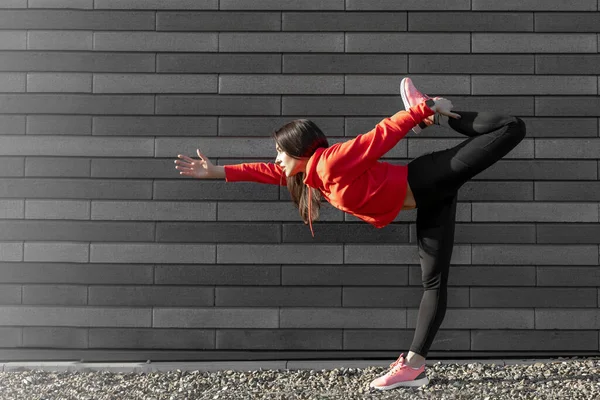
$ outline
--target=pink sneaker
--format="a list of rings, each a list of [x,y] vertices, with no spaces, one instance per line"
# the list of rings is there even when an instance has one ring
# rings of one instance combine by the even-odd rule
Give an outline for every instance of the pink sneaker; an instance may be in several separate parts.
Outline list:
[[[409,77],[402,79],[400,86],[400,90],[405,109],[407,110],[411,107],[421,103],[431,98],[429,96],[418,91],[414,85]],[[415,133],[419,133],[421,130],[434,123],[433,118],[435,117],[431,116],[424,120],[412,129]]]
[[[370,383],[370,387],[381,390],[387,390],[399,387],[417,387],[425,385],[429,383],[429,380],[426,375],[425,370],[425,364],[417,369],[415,369],[406,364],[405,365],[404,353],[402,353],[396,361],[390,365],[390,370],[384,375],[377,378]]]

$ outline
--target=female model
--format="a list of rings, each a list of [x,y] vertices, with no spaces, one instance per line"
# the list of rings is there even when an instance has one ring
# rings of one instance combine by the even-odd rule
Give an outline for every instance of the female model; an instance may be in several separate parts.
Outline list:
[[[374,129],[351,140],[329,146],[326,137],[312,121],[303,119],[290,122],[273,133],[278,155],[274,163],[248,163],[215,167],[198,149],[199,161],[179,154],[180,160],[174,160],[181,174],[201,178],[223,178],[227,181],[250,181],[287,186],[304,222],[309,224],[313,237],[312,221],[318,219],[321,196],[335,207],[380,228],[392,222],[400,210],[417,208],[416,231],[424,292],[420,305],[414,337],[406,359],[403,352],[391,365],[387,373],[371,382],[370,387],[383,390],[404,386],[422,386],[429,382],[425,372],[425,358],[446,313],[448,275],[454,240],[457,191],[464,183],[502,158],[522,141],[525,135],[525,125],[520,118],[488,112],[451,112],[453,103],[440,97],[431,98],[416,89],[409,78],[404,78],[400,89],[405,109],[381,121]],[[412,129],[416,133],[433,124],[445,126],[469,137],[450,149],[426,153],[403,165],[377,161]]]

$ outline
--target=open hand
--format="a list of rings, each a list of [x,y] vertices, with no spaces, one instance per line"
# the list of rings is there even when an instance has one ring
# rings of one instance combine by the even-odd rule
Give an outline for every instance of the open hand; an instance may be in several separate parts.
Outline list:
[[[195,160],[189,157],[182,155],[177,156],[183,160],[175,160],[175,164],[177,164],[175,168],[181,171],[180,174],[190,176],[197,178],[211,178],[215,167],[210,161],[207,157],[200,153],[199,149],[197,149],[197,153],[200,159],[201,160]]]

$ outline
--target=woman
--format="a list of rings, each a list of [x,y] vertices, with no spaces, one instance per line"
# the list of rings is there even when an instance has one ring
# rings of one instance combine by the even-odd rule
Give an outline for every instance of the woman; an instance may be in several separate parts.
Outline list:
[[[417,208],[416,230],[424,293],[420,305],[414,337],[406,359],[403,352],[391,365],[387,373],[371,382],[370,387],[382,390],[403,386],[422,386],[429,382],[425,372],[425,358],[446,313],[448,271],[453,248],[457,191],[464,183],[496,162],[517,146],[525,136],[525,125],[520,118],[487,112],[451,112],[453,103],[440,97],[431,98],[416,89],[409,78],[404,78],[400,89],[405,109],[381,121],[374,129],[351,140],[330,146],[325,136],[313,122],[308,120],[295,120],[283,126],[273,133],[278,154],[275,163],[249,163],[216,167],[198,150],[199,161],[180,155],[183,160],[174,160],[181,174],[201,178],[223,178],[227,181],[250,181],[287,186],[304,222],[309,224],[313,237],[312,221],[318,219],[321,196],[337,208],[380,228],[392,222],[400,210]],[[406,166],[377,161],[412,129],[416,133],[433,124],[443,125],[469,137],[452,148],[427,153],[412,160]]]

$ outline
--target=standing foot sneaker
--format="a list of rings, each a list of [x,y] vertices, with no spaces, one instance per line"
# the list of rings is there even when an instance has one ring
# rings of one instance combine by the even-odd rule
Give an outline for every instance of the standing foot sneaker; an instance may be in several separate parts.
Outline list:
[[[370,387],[381,390],[386,390],[393,389],[397,387],[419,387],[428,384],[429,380],[425,371],[425,364],[418,368],[417,369],[413,368],[405,363],[404,354],[403,352],[396,361],[390,365],[390,370],[384,375],[375,379],[370,383]]]
[[[418,91],[414,85],[409,77],[402,79],[400,86],[400,91],[404,105],[406,110],[429,99],[429,96]],[[433,124],[434,122],[434,116],[429,116],[416,126],[412,129],[415,133],[419,133],[423,129]]]

